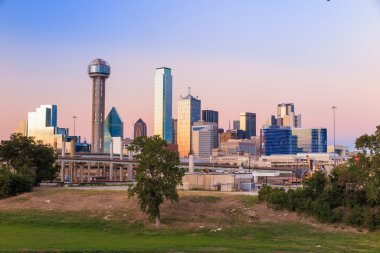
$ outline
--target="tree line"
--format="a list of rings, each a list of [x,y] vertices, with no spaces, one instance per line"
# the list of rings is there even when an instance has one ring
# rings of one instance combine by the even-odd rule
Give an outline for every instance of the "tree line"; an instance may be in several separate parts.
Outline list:
[[[307,214],[316,217],[319,221],[331,223],[345,223],[351,226],[367,227],[370,231],[380,227],[380,126],[378,126],[374,134],[370,135],[363,135],[356,140],[355,145],[358,152],[356,156],[350,158],[346,164],[337,166],[333,169],[329,175],[325,172],[321,171],[314,172],[313,176],[303,181],[303,187],[295,190],[290,189],[286,192],[282,189],[265,186],[259,192],[259,199],[270,203],[273,207]]]

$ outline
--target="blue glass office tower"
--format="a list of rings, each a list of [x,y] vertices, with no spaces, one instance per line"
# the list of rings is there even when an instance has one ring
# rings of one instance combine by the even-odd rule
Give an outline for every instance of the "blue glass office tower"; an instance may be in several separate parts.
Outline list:
[[[112,107],[104,123],[104,150],[105,154],[110,152],[110,146],[112,137],[119,137],[123,138],[123,126],[124,128],[123,122],[117,111],[115,107]]]
[[[261,155],[286,154],[309,153],[327,153],[327,129],[323,128],[313,128],[309,129],[295,128],[275,126],[271,126],[261,130]]]
[[[291,128],[284,127],[272,126],[262,129],[261,130],[261,154],[267,156],[275,154],[296,154],[297,148],[297,137],[293,136]]]
[[[91,153],[104,153],[104,134],[105,100],[105,80],[109,77],[110,73],[110,67],[108,63],[102,59],[95,59],[89,64],[88,69],[88,73],[92,81],[92,87],[93,85],[92,94],[92,139],[91,146],[92,144]]]
[[[163,67],[156,69],[155,78],[154,101],[154,135],[158,135],[169,143],[173,143],[172,131],[173,133],[172,124],[172,77],[170,68]]]

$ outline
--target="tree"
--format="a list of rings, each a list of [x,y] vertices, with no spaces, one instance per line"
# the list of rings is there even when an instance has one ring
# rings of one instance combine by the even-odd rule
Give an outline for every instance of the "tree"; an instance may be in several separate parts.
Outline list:
[[[49,145],[44,144],[40,141],[35,141],[33,137],[27,137],[20,134],[12,134],[10,140],[2,140],[0,146],[0,159],[8,163],[11,167],[17,171],[25,170],[23,169],[27,168],[35,175],[35,184],[38,185],[45,180],[54,180],[59,167],[55,164],[57,157],[53,148]]]
[[[139,200],[140,208],[143,212],[148,214],[150,218],[155,219],[155,223],[158,228],[161,225],[160,206],[165,200],[169,200],[172,202],[178,202],[179,198],[177,191],[177,186],[182,184],[182,178],[184,175],[184,170],[178,166],[180,162],[178,153],[169,150],[166,141],[157,136],[149,137],[142,136],[135,139],[128,148],[135,153],[135,157],[139,163],[136,178],[136,185],[128,189],[128,193],[130,197],[136,194]]]
[[[371,135],[364,135],[358,138],[355,143],[356,147],[360,152],[355,159],[351,159],[349,163],[350,169],[354,171],[357,178],[358,183],[357,187],[365,190],[366,197],[368,204],[373,205],[380,204],[380,126],[377,126],[375,133]]]

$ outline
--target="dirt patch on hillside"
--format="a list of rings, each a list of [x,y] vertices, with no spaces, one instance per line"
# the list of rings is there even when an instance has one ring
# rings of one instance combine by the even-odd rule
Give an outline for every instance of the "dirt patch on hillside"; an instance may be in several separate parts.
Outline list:
[[[267,207],[265,203],[256,203],[256,197],[208,192],[180,192],[180,199],[179,203],[173,203],[167,202],[162,205],[161,212],[163,223],[167,226],[180,227],[192,229],[204,228],[215,229],[250,223],[254,224],[264,222],[300,222],[311,225],[319,229],[331,231],[344,231],[355,232],[356,230],[345,226],[321,224],[316,222],[312,218],[300,216],[296,214],[285,211],[277,211]],[[138,202],[136,198],[129,198],[126,192],[118,191],[75,190],[62,188],[37,188],[31,193],[27,193],[11,198],[0,200],[0,211],[25,210],[64,212],[78,212],[88,216],[101,218],[107,220],[116,220],[122,222],[134,222],[136,221],[151,225],[147,216],[140,211]]]

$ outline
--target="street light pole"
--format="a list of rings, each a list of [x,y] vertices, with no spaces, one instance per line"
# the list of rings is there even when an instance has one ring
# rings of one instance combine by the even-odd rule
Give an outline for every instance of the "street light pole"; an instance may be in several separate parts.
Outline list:
[[[74,122],[74,126],[73,131],[74,129],[73,133],[73,136],[75,136],[75,122],[77,118],[77,116],[74,116],[72,117]]]
[[[336,156],[335,158],[336,154],[336,149],[335,134],[335,127],[336,129],[335,122],[335,112],[337,108],[336,106],[332,106],[332,108],[331,108],[333,111],[333,133],[334,131],[333,136],[334,134],[333,139],[334,144],[333,142],[334,161],[334,165],[336,166],[336,158],[335,160]]]

